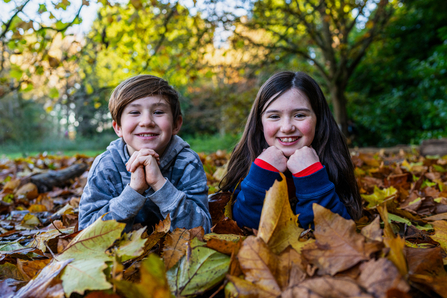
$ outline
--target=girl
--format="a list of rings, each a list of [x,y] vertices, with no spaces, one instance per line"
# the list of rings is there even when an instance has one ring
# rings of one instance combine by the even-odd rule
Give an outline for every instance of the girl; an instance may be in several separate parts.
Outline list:
[[[235,148],[230,159],[227,172],[219,187],[224,191],[231,191],[243,180],[235,191],[236,200],[233,206],[233,216],[238,225],[257,229],[259,224],[264,199],[266,192],[280,176],[278,172],[284,172],[288,181],[289,197],[292,207],[299,216],[298,220],[302,227],[306,228],[313,223],[314,213],[311,204],[316,203],[348,219],[358,219],[361,215],[361,200],[354,175],[354,169],[346,143],[331,113],[325,98],[318,84],[309,76],[304,73],[284,71],[274,75],[264,83],[258,93],[248,118],[242,138]]]

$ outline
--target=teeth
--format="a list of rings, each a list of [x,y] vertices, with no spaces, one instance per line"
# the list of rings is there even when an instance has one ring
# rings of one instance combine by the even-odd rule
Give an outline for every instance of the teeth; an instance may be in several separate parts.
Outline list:
[[[145,137],[156,136],[156,134],[140,134],[140,136]]]
[[[281,138],[279,139],[283,142],[293,142],[297,140],[299,138]]]

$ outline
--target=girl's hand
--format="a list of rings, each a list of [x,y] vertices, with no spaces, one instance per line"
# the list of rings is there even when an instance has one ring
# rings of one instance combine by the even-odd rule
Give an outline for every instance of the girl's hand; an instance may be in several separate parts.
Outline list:
[[[258,158],[263,160],[271,165],[277,169],[281,172],[285,172],[287,169],[287,159],[284,155],[283,152],[274,146],[270,146],[270,147],[264,150],[258,157]]]
[[[292,174],[298,173],[313,164],[320,161],[318,156],[316,152],[313,148],[305,146],[301,148],[296,150],[295,153],[290,156],[288,161],[287,162],[287,167]]]

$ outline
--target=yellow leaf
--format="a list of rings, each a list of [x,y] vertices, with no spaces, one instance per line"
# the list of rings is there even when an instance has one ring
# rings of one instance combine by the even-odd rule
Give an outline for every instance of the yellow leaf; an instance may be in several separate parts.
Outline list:
[[[375,184],[374,189],[374,193],[370,195],[361,195],[363,199],[364,199],[369,203],[367,207],[365,208],[369,209],[377,207],[380,204],[388,200],[390,200],[396,197],[397,195],[397,190],[393,187],[392,186],[383,190],[379,189]]]
[[[289,202],[286,178],[281,174],[282,178],[282,182],[276,181],[267,193],[265,198],[260,221],[258,233],[258,237],[264,240],[272,251],[277,254],[281,253],[286,247],[290,245],[295,248],[298,252],[309,242],[300,242],[299,238],[303,230],[298,225],[298,216],[293,213]]]

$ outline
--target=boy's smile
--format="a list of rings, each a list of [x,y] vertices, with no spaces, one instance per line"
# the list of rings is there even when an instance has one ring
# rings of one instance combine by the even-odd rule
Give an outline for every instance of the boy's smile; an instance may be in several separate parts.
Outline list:
[[[130,103],[125,107],[121,116],[121,127],[113,120],[113,126],[116,133],[119,137],[122,137],[126,144],[130,155],[142,149],[152,149],[161,156],[165,150],[170,141],[172,136],[178,133],[182,124],[182,116],[174,121],[172,112],[170,106],[167,101],[160,96],[156,95],[135,100]]]
[[[315,135],[315,129],[317,121],[315,114],[306,95],[294,88],[292,88],[273,101],[262,115],[262,121],[264,137],[269,146],[274,146],[281,150],[286,157],[290,157],[297,149],[311,145]]]

